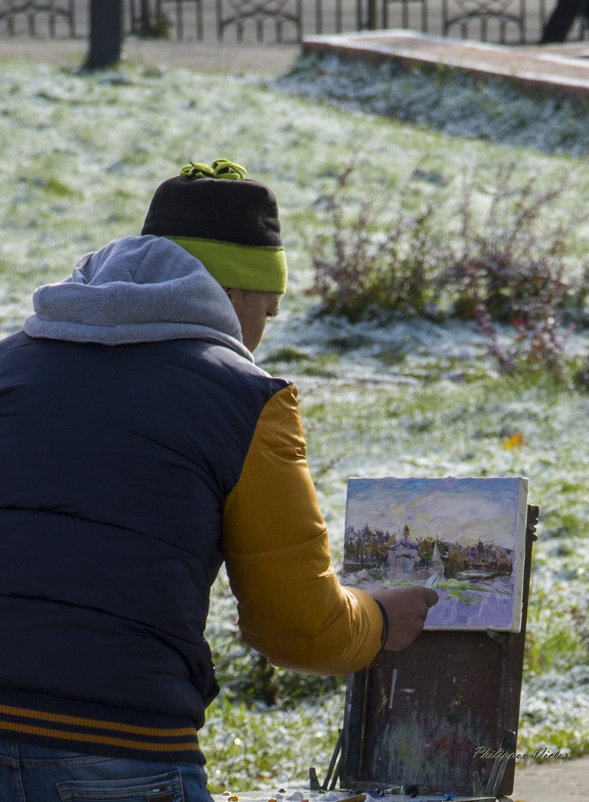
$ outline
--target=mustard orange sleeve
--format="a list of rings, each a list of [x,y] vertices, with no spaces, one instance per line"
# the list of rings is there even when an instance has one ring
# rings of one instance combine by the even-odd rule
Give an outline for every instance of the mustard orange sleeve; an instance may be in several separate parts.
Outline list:
[[[376,602],[361,590],[343,587],[337,578],[331,560],[327,533],[306,459],[306,448],[295,388],[290,384],[271,398],[262,411],[238,483],[227,498],[224,508],[223,550],[232,590],[237,599],[240,628],[245,641],[278,665],[307,673],[328,674],[353,673],[371,662],[381,648],[382,614]]]

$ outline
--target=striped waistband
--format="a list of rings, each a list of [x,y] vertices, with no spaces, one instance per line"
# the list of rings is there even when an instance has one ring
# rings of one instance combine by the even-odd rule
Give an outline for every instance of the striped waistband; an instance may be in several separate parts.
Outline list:
[[[131,711],[31,692],[0,689],[0,739],[35,744],[77,752],[145,760],[204,763],[205,759],[199,747],[196,727],[190,719]]]

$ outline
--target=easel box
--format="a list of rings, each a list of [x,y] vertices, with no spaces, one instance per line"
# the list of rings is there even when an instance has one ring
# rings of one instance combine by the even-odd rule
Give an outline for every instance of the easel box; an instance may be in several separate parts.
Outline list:
[[[425,629],[430,630],[520,631],[522,618],[523,563],[525,554],[528,482],[522,477],[488,478],[404,478],[386,477],[375,479],[351,478],[348,483],[343,571],[343,583],[370,591],[382,587],[425,585],[436,589],[440,600],[429,612]]]
[[[511,753],[516,750],[532,548],[538,516],[538,507],[528,506],[523,571],[523,610],[521,632],[433,631],[422,633],[411,646],[398,652],[382,652],[372,665],[351,676],[347,688],[340,768],[341,787],[363,789],[414,786],[420,795],[435,795],[439,799],[449,792],[458,795],[471,795],[477,802],[507,795],[513,790],[515,759],[493,760],[481,754],[479,747]]]

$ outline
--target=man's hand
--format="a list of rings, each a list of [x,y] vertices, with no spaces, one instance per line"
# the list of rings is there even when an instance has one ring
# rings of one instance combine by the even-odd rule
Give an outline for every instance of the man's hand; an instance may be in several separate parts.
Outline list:
[[[386,613],[388,622],[388,635],[384,646],[386,650],[398,651],[409,646],[422,631],[430,607],[437,603],[438,595],[434,590],[421,586],[411,586],[391,589],[379,589],[371,594],[383,607]]]

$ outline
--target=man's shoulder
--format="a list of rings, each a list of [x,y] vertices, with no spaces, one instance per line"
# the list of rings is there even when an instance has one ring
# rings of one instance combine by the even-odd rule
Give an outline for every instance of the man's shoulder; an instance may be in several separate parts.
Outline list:
[[[188,359],[193,359],[199,364],[211,369],[215,369],[249,379],[265,382],[281,382],[284,387],[291,382],[286,379],[274,376],[252,360],[247,358],[239,352],[228,347],[224,344],[211,341],[196,339],[172,340],[178,352],[184,353]]]
[[[170,367],[175,366],[185,373],[185,380],[197,382],[206,381],[212,393],[223,389],[245,402],[248,398],[257,406],[263,405],[272,395],[291,385],[290,381],[284,378],[274,376],[239,353],[221,344],[199,340],[178,340],[167,343],[160,343],[156,346],[160,356],[166,355],[166,361]]]
[[[29,345],[33,341],[22,331],[18,331],[18,332],[8,335],[1,339],[0,340],[0,355],[13,349]]]

